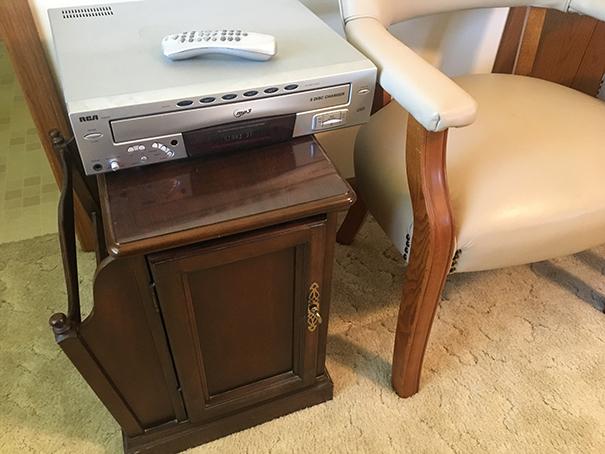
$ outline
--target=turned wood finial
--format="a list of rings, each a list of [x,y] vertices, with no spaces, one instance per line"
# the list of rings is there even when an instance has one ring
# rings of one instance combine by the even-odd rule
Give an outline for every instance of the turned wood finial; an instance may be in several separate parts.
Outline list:
[[[59,130],[55,129],[54,129],[49,132],[49,135],[51,139],[52,144],[55,146],[63,143],[64,139]]]
[[[58,334],[62,334],[70,330],[71,325],[66,315],[62,313],[55,313],[49,318],[49,323],[52,328],[54,333],[58,335]]]

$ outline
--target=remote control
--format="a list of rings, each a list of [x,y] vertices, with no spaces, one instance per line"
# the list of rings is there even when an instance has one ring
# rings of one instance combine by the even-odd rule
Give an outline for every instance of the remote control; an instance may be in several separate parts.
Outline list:
[[[226,54],[257,61],[267,61],[276,54],[276,42],[274,37],[270,35],[244,31],[243,30],[217,30],[191,31],[165,36],[162,41],[162,49],[165,56],[172,60],[182,60],[213,53]]]

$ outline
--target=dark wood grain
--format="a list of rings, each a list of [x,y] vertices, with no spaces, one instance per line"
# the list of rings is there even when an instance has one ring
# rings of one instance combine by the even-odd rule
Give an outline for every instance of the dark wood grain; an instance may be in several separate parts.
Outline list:
[[[348,211],[346,216],[337,233],[336,239],[339,244],[350,245],[358,232],[367,216],[368,211],[364,201],[357,189],[354,177],[353,179],[348,180],[351,187],[356,191],[357,199]]]
[[[495,60],[492,72],[510,74],[514,73],[515,66],[522,39],[529,8],[525,7],[512,7],[509,11]]]
[[[512,8],[509,13],[492,72],[510,73],[540,78],[561,84],[593,96],[597,96],[605,69],[605,23],[590,17],[537,8]]]
[[[332,398],[332,384],[325,367],[325,359],[337,210],[348,207],[355,196],[311,137],[276,146],[204,160],[192,160],[99,178],[99,198],[105,214],[101,217],[109,238],[117,231],[128,236],[125,253],[101,258],[94,282],[94,310],[81,324],[69,322],[65,315],[57,314],[51,319],[57,340],[122,428],[126,452],[174,452]],[[323,323],[313,330],[308,330],[308,301],[311,283],[319,287],[318,307]],[[70,251],[75,252],[72,234]]]
[[[388,92],[384,88],[378,84],[376,84],[373,98],[373,102],[371,110],[372,115],[384,107],[391,102],[392,98]]]
[[[104,378],[117,390],[120,400],[104,399],[107,408],[127,408],[144,430],[184,416],[176,381],[170,371],[172,365],[165,339],[160,351],[156,346],[160,341],[159,333],[154,335],[153,328],[148,321],[150,315],[146,308],[154,308],[153,296],[144,257],[135,257],[127,259],[106,258],[96,271],[93,290],[94,300],[94,310],[88,318],[83,321],[78,334],[102,369]],[[117,421],[122,425],[122,413],[112,412]],[[93,381],[88,382],[94,390],[99,381]],[[155,317],[158,324],[160,315],[156,312]]]
[[[348,207],[355,197],[351,188],[341,179],[317,142],[309,137],[277,145],[217,158],[200,159],[127,170],[103,176],[99,180],[104,218],[108,219],[105,229],[109,250],[115,257],[180,246],[261,227]]]
[[[1,0],[0,5],[0,34],[6,46],[16,75],[22,89],[44,151],[57,184],[60,185],[62,177],[61,167],[48,136],[51,130],[57,129],[66,137],[71,137],[71,129],[44,50],[42,46],[36,25],[28,2],[23,0]],[[76,228],[81,247],[88,252],[94,250],[95,242],[95,230],[80,201],[76,196],[74,203],[76,208],[75,217]]]
[[[541,36],[548,9],[540,8],[530,8],[524,24],[523,35],[520,45],[513,72],[514,74],[523,75],[530,75],[534,67],[536,56],[539,50]]]
[[[571,86],[576,89],[592,96],[597,96],[605,73],[605,22],[597,21],[595,28],[573,80]]]
[[[552,10],[546,16],[538,49],[531,73],[531,76],[555,82],[582,91],[596,97],[605,68],[605,24],[591,17],[574,14],[567,14]]]
[[[455,240],[455,233],[448,192],[446,170],[446,151],[447,131],[435,133],[426,131],[414,118],[409,116],[406,149],[407,172],[414,217],[414,224],[410,260],[406,271],[396,330],[393,359],[392,382],[397,394],[403,397],[408,397],[416,393],[418,389],[422,364],[434,316],[451,263]]]
[[[150,256],[150,261],[166,326],[189,415],[192,422],[208,420],[313,384],[317,375],[317,331],[312,333],[306,329],[306,298],[311,281],[323,282],[325,219],[309,222],[289,224],[208,244]],[[328,308],[328,298],[322,298],[322,302]]]
[[[189,422],[166,425],[134,437],[124,436],[124,442],[125,453],[163,454],[169,454],[184,451],[189,448],[262,423],[307,407],[325,402],[332,399],[333,391],[333,385],[329,375],[325,374],[317,377],[316,384],[293,393],[285,395],[270,401],[248,408],[215,421],[197,425]]]

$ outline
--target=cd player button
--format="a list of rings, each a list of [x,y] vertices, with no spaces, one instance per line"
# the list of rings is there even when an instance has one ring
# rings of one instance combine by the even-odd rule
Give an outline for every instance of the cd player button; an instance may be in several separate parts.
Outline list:
[[[325,129],[338,126],[344,124],[346,120],[347,110],[343,109],[338,111],[329,112],[318,114],[313,117],[313,129],[318,130]]]
[[[170,158],[174,157],[175,153],[173,151],[169,150],[167,150],[166,155]]]
[[[99,139],[103,137],[103,134],[101,133],[88,133],[90,134],[86,134],[84,137],[85,140],[89,140],[91,141]]]
[[[140,161],[144,162],[148,160],[148,157],[146,155],[142,155],[140,158]]]
[[[134,152],[135,151],[134,147],[130,146],[132,147],[128,147],[127,151],[130,153]]]
[[[222,99],[227,100],[231,100],[236,98],[238,96],[235,94],[227,94],[223,96],[222,95]]]
[[[358,91],[359,96],[360,95],[364,95],[370,92],[369,88],[365,87],[360,89]]]
[[[193,101],[189,100],[185,100],[177,103],[177,106],[182,107],[188,106],[193,104]]]
[[[276,87],[272,87],[265,89],[264,92],[269,94],[274,93],[278,91],[278,88]]]
[[[159,144],[157,143],[153,143],[152,146],[152,148],[157,149],[159,146]]]
[[[287,90],[294,90],[299,87],[298,86],[297,84],[292,84],[285,86],[284,89]]]
[[[215,98],[213,97],[205,97],[200,100],[201,103],[211,103],[215,101]]]
[[[146,148],[145,145],[139,145],[138,149],[140,150],[138,151],[145,151]]]
[[[249,97],[256,96],[258,93],[258,91],[252,90],[253,91],[248,91],[243,94],[244,96]]]

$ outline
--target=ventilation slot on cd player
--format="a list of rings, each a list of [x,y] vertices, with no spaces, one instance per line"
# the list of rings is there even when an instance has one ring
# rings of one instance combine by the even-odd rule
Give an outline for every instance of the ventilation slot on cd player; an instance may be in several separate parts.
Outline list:
[[[109,6],[103,6],[101,7],[79,8],[64,9],[61,11],[64,19],[86,18],[91,17],[111,16],[114,14],[112,8]]]

